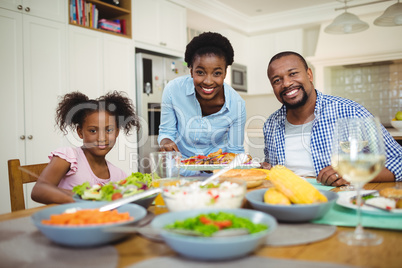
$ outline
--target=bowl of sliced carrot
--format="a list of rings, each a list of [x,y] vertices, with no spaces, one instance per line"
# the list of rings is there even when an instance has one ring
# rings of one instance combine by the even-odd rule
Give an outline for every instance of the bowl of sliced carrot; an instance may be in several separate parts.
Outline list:
[[[32,220],[36,227],[40,230],[42,234],[55,243],[72,247],[94,247],[104,245],[124,238],[129,234],[109,232],[105,231],[107,228],[132,224],[139,221],[145,217],[147,213],[146,209],[136,204],[130,203],[111,211],[100,212],[98,208],[108,202],[89,202],[87,203],[72,203],[49,207],[42,210],[32,215]]]

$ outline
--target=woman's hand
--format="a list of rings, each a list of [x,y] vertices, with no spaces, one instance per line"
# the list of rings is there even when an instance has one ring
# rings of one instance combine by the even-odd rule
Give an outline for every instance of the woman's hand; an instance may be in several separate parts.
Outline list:
[[[332,167],[333,166],[327,166],[320,171],[316,179],[318,183],[320,183],[323,185],[334,186],[338,187],[339,186],[345,185],[350,183],[348,182],[341,177]]]
[[[171,140],[167,138],[165,138],[160,142],[160,146],[159,150],[160,152],[169,151],[174,151],[179,152],[179,150],[176,144]]]

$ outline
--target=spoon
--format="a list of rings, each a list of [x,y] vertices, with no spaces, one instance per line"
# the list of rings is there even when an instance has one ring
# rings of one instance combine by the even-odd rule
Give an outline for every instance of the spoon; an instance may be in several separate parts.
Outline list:
[[[112,227],[104,229],[105,232],[129,233],[139,233],[147,236],[151,235],[152,236],[159,236],[162,230],[149,227],[118,226],[116,227]],[[230,229],[226,229],[217,231],[210,236],[213,238],[237,236],[245,235],[249,233],[248,229],[244,228],[234,228]],[[200,232],[186,229],[163,229],[163,230],[177,234],[188,236],[195,236],[200,237],[204,235]]]
[[[237,167],[244,163],[248,159],[248,155],[245,153],[240,153],[224,168],[222,169],[218,172],[205,180],[201,183],[201,186],[203,186],[209,183],[220,176],[228,171]]]
[[[228,229],[220,230],[212,234],[212,237],[222,237],[239,236],[249,234],[249,230],[245,228],[230,228],[232,229]]]

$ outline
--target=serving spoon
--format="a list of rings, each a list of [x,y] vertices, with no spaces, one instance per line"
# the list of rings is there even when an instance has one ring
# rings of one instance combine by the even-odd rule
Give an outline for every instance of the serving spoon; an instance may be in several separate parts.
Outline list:
[[[126,197],[113,201],[105,205],[100,207],[99,209],[101,212],[110,210],[114,209],[123,205],[140,199],[157,193],[161,193],[163,189],[160,187],[156,188],[155,188],[147,190],[141,193]],[[239,166],[247,160],[248,156],[248,155],[244,153],[240,153],[224,168],[222,169],[218,172],[205,180],[201,183],[201,187],[209,183],[223,174],[228,171],[235,168],[235,167]]]

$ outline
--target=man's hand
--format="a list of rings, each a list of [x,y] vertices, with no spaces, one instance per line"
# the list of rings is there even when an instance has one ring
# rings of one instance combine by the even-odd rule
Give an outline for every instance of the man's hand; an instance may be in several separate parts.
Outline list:
[[[272,167],[272,165],[266,162],[260,163],[261,167],[259,168],[266,169],[270,170]]]
[[[348,182],[341,177],[332,167],[333,166],[327,166],[320,171],[316,179],[318,183],[320,183],[323,185],[334,186],[338,187],[339,186],[345,185],[350,183]]]
[[[171,140],[167,138],[166,138],[161,141],[159,150],[160,152],[169,151],[174,151],[179,152],[179,150],[176,144]]]

